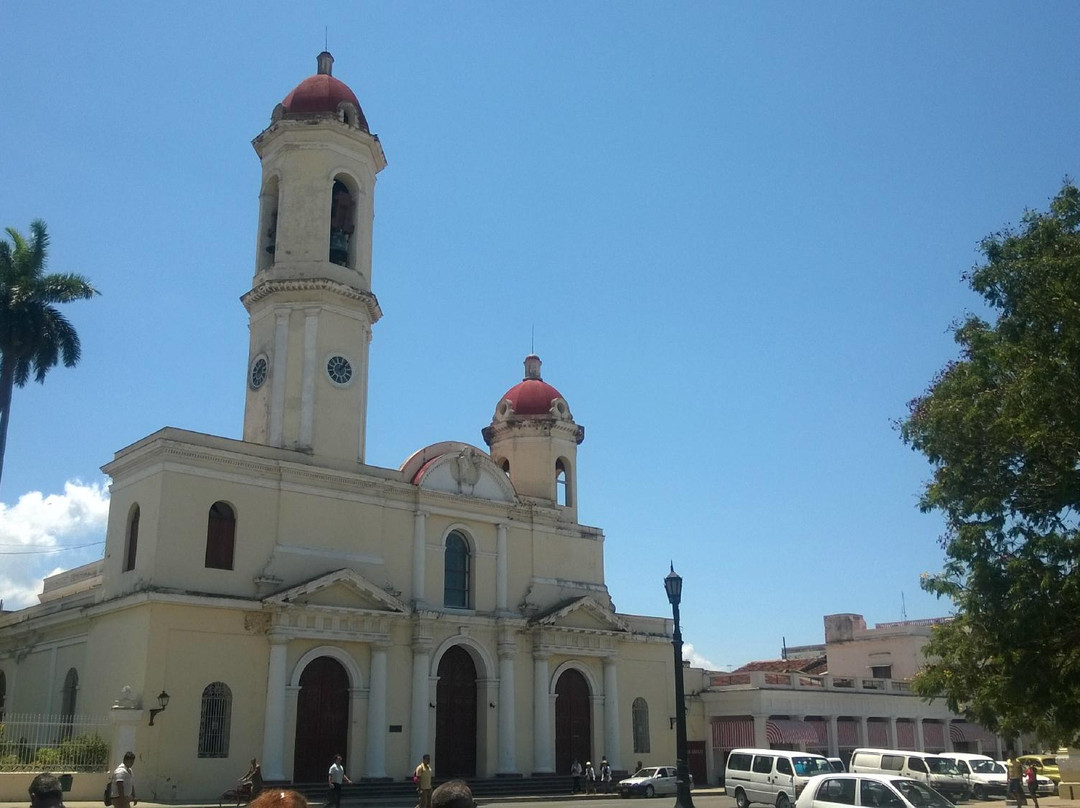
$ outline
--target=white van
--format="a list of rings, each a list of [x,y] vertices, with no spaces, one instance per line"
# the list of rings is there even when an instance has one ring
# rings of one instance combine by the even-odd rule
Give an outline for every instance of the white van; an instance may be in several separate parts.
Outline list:
[[[955,752],[948,752],[941,755],[955,761],[961,774],[967,778],[971,789],[971,796],[977,800],[983,800],[990,796],[1005,796],[1007,789],[1007,773],[1005,767],[988,756],[979,754]]]
[[[725,771],[725,787],[727,795],[734,797],[738,808],[745,808],[752,803],[761,803],[781,808],[791,808],[810,778],[816,775],[832,773],[832,769],[827,759],[820,755],[795,751],[750,748],[733,750],[728,756]]]
[[[960,772],[954,760],[943,755],[903,750],[875,749],[857,749],[853,752],[849,769],[853,773],[872,773],[900,775],[924,782],[954,802],[960,799],[966,799],[971,795],[968,781]]]

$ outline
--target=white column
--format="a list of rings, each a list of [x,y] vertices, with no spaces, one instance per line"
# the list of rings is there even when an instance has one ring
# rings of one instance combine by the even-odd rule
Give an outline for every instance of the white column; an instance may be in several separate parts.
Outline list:
[[[859,732],[858,745],[866,747],[870,746],[870,742],[868,732],[868,724],[869,726],[868,716],[863,715],[858,717],[859,727]]]
[[[370,671],[367,719],[365,776],[372,778],[385,778],[385,734],[387,730],[386,718],[387,684],[387,644],[379,643],[372,646]]]
[[[285,780],[284,763],[287,668],[287,637],[271,636],[268,667],[267,690],[265,704],[262,761],[261,766],[264,780]]]
[[[613,770],[622,770],[621,753],[618,692],[617,685],[617,659],[613,656],[603,657],[604,693],[604,750],[610,766]],[[676,675],[682,675],[682,670],[676,671]],[[680,705],[676,705],[676,710],[680,709]]]
[[[498,739],[499,758],[498,763],[498,774],[517,774],[516,747],[516,730],[514,664],[515,647],[510,644],[500,644],[498,651],[499,657]]]
[[[430,701],[429,702],[430,641],[414,640],[413,647],[411,724],[410,731],[410,761],[420,762],[423,755],[431,753],[428,749]]]
[[[534,733],[533,744],[534,750],[533,773],[554,773],[552,746],[549,688],[548,652],[534,652],[533,691],[534,696],[533,713]]]
[[[496,611],[507,611],[508,588],[507,528],[505,524],[499,523],[497,527],[497,540],[496,561],[497,565],[496,576]]]
[[[309,308],[304,310],[305,315],[301,395],[301,409],[299,433],[300,448],[311,448],[313,444],[314,404],[316,371],[319,363],[316,354],[317,342],[318,308]]]
[[[827,733],[828,745],[827,747],[828,755],[832,757],[839,757],[838,732],[838,717],[834,715],[827,716]]]
[[[270,377],[270,400],[269,441],[271,445],[280,447],[283,441],[285,397],[285,379],[287,364],[288,331],[290,312],[286,310],[277,310],[275,314],[274,344]]]
[[[141,709],[124,707],[114,705],[110,710],[110,721],[113,725],[112,750],[113,760],[109,761],[110,772],[117,765],[128,751],[138,752],[136,741],[137,726],[148,724],[147,711]]]
[[[427,514],[423,511],[417,509],[414,513],[413,532],[412,597],[414,604],[424,604],[426,600],[426,518]]]
[[[767,715],[756,714],[752,716],[753,720],[755,741],[755,748],[770,749],[767,737]]]
[[[925,751],[925,738],[924,733],[923,718],[917,716],[914,721],[915,739],[915,747],[917,751]]]
[[[887,725],[888,739],[888,747],[891,749],[897,749],[897,720],[895,716],[889,716]]]

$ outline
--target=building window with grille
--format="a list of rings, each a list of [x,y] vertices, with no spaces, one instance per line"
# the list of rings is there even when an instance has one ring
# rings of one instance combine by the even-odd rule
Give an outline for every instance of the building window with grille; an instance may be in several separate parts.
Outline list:
[[[650,753],[649,721],[647,701],[639,697],[632,702],[632,725],[634,753]]]
[[[231,719],[231,691],[227,685],[221,682],[213,682],[204,689],[202,694],[198,743],[198,758],[224,758],[229,756],[229,739]]]
[[[453,531],[447,536],[445,549],[444,564],[444,606],[451,608],[457,608],[466,609],[470,607],[469,596],[470,558],[469,547],[466,539],[459,531]]]
[[[232,508],[224,502],[219,501],[214,503],[209,510],[205,559],[205,568],[212,569],[232,570],[234,558],[236,515]]]

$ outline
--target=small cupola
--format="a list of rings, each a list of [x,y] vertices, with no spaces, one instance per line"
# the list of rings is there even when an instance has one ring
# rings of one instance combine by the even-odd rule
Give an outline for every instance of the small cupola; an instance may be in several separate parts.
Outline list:
[[[524,360],[525,374],[523,380],[511,388],[500,398],[489,426],[483,429],[482,434],[495,462],[509,477],[519,495],[541,502],[562,506],[576,519],[576,447],[584,441],[585,429],[574,421],[567,402],[557,389],[543,380],[541,373],[542,362],[536,354],[530,354]]]

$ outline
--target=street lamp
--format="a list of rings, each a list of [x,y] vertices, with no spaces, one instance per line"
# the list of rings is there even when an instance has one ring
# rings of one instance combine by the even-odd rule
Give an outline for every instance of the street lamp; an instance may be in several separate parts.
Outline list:
[[[682,579],[674,570],[671,563],[669,573],[664,580],[666,593],[673,610],[674,624],[673,643],[675,670],[675,706],[677,785],[675,808],[694,808],[691,796],[687,756],[686,719],[682,656],[682,639],[679,615],[679,606],[681,599]]]

